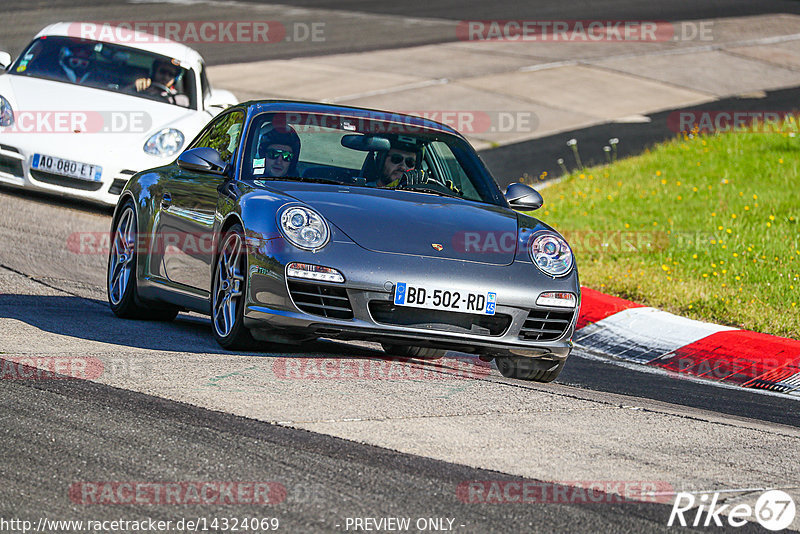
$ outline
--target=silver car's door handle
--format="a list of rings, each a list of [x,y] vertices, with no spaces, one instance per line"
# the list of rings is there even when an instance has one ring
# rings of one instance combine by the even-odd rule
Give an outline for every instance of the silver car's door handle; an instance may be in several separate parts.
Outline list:
[[[161,207],[166,209],[167,208],[171,205],[172,200],[171,195],[169,192],[167,192],[163,194],[161,202]]]

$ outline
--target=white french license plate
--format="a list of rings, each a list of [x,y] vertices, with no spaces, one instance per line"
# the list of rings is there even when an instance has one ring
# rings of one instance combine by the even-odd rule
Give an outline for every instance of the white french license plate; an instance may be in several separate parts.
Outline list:
[[[403,282],[398,282],[395,287],[394,300],[395,305],[468,313],[494,315],[497,297],[495,292],[471,292],[414,285]]]
[[[102,166],[79,162],[41,154],[34,154],[31,163],[31,168],[69,177],[90,181],[100,181],[102,174]]]

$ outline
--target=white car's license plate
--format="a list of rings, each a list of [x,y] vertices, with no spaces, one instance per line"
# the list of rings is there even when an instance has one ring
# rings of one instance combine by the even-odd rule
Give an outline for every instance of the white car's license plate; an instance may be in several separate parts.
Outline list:
[[[65,176],[90,181],[100,181],[102,173],[102,166],[79,162],[41,154],[34,154],[31,163],[31,168]]]
[[[398,282],[395,287],[394,300],[395,305],[478,314],[494,315],[497,297],[495,292],[473,292],[414,285],[403,282]]]

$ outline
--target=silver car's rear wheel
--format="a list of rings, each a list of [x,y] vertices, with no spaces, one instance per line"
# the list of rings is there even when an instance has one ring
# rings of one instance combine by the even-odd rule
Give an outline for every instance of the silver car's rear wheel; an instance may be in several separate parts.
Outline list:
[[[243,311],[245,299],[247,259],[244,241],[244,233],[241,225],[234,225],[223,235],[222,242],[215,266],[212,282],[212,322],[214,335],[219,344],[225,348],[232,349],[237,348],[241,349],[254,347],[256,343],[247,328],[243,326]]]

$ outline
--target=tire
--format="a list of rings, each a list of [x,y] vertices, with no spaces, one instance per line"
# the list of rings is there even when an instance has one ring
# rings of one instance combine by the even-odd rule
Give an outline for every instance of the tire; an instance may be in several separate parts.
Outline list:
[[[433,360],[442,358],[446,354],[447,350],[424,347],[408,346],[386,344],[382,343],[383,350],[388,354],[404,357],[423,359],[429,359]]]
[[[246,297],[247,271],[247,256],[242,225],[235,224],[224,233],[221,240],[222,245],[216,260],[211,283],[211,293],[212,331],[217,342],[226,350],[253,350],[258,346],[249,329],[244,326],[243,321],[244,302]]]
[[[554,381],[559,375],[565,364],[565,360],[560,361],[514,356],[499,356],[494,359],[498,369],[504,377],[546,383]]]
[[[131,200],[124,204],[119,216],[114,222],[112,238],[107,269],[107,293],[110,309],[119,318],[170,321],[174,319],[179,311],[177,307],[167,306],[159,307],[151,305],[145,305],[139,299],[137,293],[136,271],[137,259],[137,225],[135,207]]]

